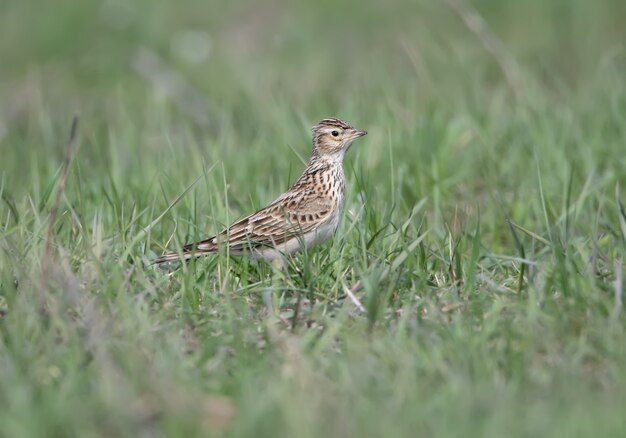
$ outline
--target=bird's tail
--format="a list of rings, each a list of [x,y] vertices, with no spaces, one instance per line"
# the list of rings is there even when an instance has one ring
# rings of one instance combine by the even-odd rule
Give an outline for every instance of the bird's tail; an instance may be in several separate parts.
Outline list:
[[[207,255],[213,253],[213,251],[202,250],[197,248],[189,249],[183,248],[183,250],[181,253],[173,251],[164,254],[152,260],[151,264],[159,264],[177,262],[187,261],[193,258],[202,256]]]

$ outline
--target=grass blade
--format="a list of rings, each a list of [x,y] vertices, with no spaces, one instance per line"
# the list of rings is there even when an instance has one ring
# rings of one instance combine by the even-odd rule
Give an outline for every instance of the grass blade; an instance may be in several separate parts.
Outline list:
[[[186,187],[180,195],[171,203],[168,206],[162,213],[136,235],[127,246],[119,260],[122,262],[128,258],[134,246],[142,240],[156,224],[158,224],[167,213],[184,198],[191,189],[209,172],[215,167],[215,164],[204,173],[196,178],[190,185]]]
[[[618,218],[622,239],[625,249],[626,247],[626,211],[623,205],[620,200],[619,186],[616,186],[615,194],[618,213]]]
[[[508,223],[516,246],[520,255],[521,260],[526,258],[525,254],[525,250],[523,245],[517,234],[514,224],[507,218],[507,223]],[[524,285],[524,276],[526,267],[526,263],[522,262],[520,266],[520,271],[517,284],[517,292],[518,294],[522,292]]]

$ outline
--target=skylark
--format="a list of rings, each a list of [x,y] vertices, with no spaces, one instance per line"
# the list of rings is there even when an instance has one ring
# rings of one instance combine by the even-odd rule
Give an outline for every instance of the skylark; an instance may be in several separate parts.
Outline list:
[[[301,176],[287,191],[261,210],[236,222],[218,234],[196,243],[188,244],[183,247],[181,253],[175,251],[167,253],[155,259],[154,263],[172,262],[217,253],[222,248],[227,248],[229,254],[236,256],[246,255],[285,266],[285,257],[294,254],[305,247],[309,249],[328,240],[334,233],[339,223],[345,199],[345,178],[342,164],[345,153],[356,139],[367,134],[368,132],[356,129],[346,122],[336,118],[326,118],[312,128],[313,140],[313,153],[308,165]]]

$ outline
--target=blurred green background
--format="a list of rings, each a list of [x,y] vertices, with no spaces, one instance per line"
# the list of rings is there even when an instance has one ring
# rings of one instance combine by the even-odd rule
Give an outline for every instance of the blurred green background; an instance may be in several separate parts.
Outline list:
[[[419,125],[426,113],[440,110],[453,116],[468,108],[487,118],[499,99],[508,99],[509,89],[496,59],[446,2],[431,1],[391,2],[251,2],[79,1],[62,0],[53,2],[24,1],[3,3],[0,24],[2,30],[0,84],[1,138],[4,150],[11,149],[0,165],[12,186],[28,187],[30,167],[18,166],[24,160],[53,154],[59,160],[63,135],[54,129],[59,126],[66,130],[71,114],[79,113],[92,140],[83,146],[81,157],[107,161],[116,135],[129,122],[138,127],[133,143],[119,149],[140,148],[142,164],[155,171],[162,164],[148,143],[161,135],[154,126],[190,124],[197,135],[218,136],[222,126],[235,126],[237,149],[269,142],[278,146],[308,141],[306,134],[286,138],[284,126],[297,125],[296,133],[328,114],[351,117],[354,124],[385,120],[377,130],[384,139],[403,127]],[[599,94],[612,94],[614,87],[622,87],[625,4],[619,0],[592,2],[565,0],[533,2],[479,1],[472,4],[519,67],[521,98],[535,106],[572,107],[579,98],[593,112]],[[40,132],[40,142],[30,142],[17,153],[10,147],[31,131],[41,131],[41,117],[48,119],[49,132]],[[161,102],[159,115],[144,110],[156,101]],[[137,163],[125,161],[130,168]]]
[[[626,214],[620,212],[626,188],[626,4],[623,0],[329,1],[0,0],[0,431],[7,436],[248,436],[625,436],[626,337],[622,307],[626,245]],[[280,284],[267,266],[215,256],[168,276],[142,266],[141,261],[206,234],[272,200],[294,181],[310,156],[310,126],[333,115],[370,132],[345,157],[349,186],[346,217],[334,242],[295,261],[298,267]],[[53,230],[55,237],[49,278],[40,278],[49,217],[73,114],[80,118],[76,152]],[[366,285],[359,295],[368,309],[363,316],[345,299],[343,285],[360,280]],[[303,295],[309,300],[293,330],[272,312],[289,319]],[[198,176],[203,178],[159,221],[152,223]],[[45,291],[51,304],[45,315],[38,308]]]

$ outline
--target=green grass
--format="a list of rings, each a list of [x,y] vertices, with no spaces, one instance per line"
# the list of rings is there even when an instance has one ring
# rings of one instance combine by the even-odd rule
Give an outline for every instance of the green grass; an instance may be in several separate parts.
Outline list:
[[[393,436],[623,436],[626,432],[626,321],[622,307],[626,250],[626,178],[626,31],[622,23],[626,8],[622,1],[478,1],[473,4],[505,52],[493,55],[446,2],[398,1],[388,4],[354,2],[203,2],[61,0],[54,2],[19,1],[0,4],[0,273],[0,426],[3,436]],[[310,154],[310,125],[327,116],[338,116],[371,133],[352,147],[345,162],[349,186],[346,214],[333,242],[297,258],[286,279],[261,262],[217,256],[186,265],[172,275],[143,263],[153,256],[210,233],[272,200],[297,178]],[[42,278],[42,263],[73,114],[80,116],[76,148],[54,224],[50,267]],[[357,294],[367,310],[362,314],[344,294],[344,287],[360,280],[365,287]],[[519,82],[508,82],[499,63],[510,62]]]

